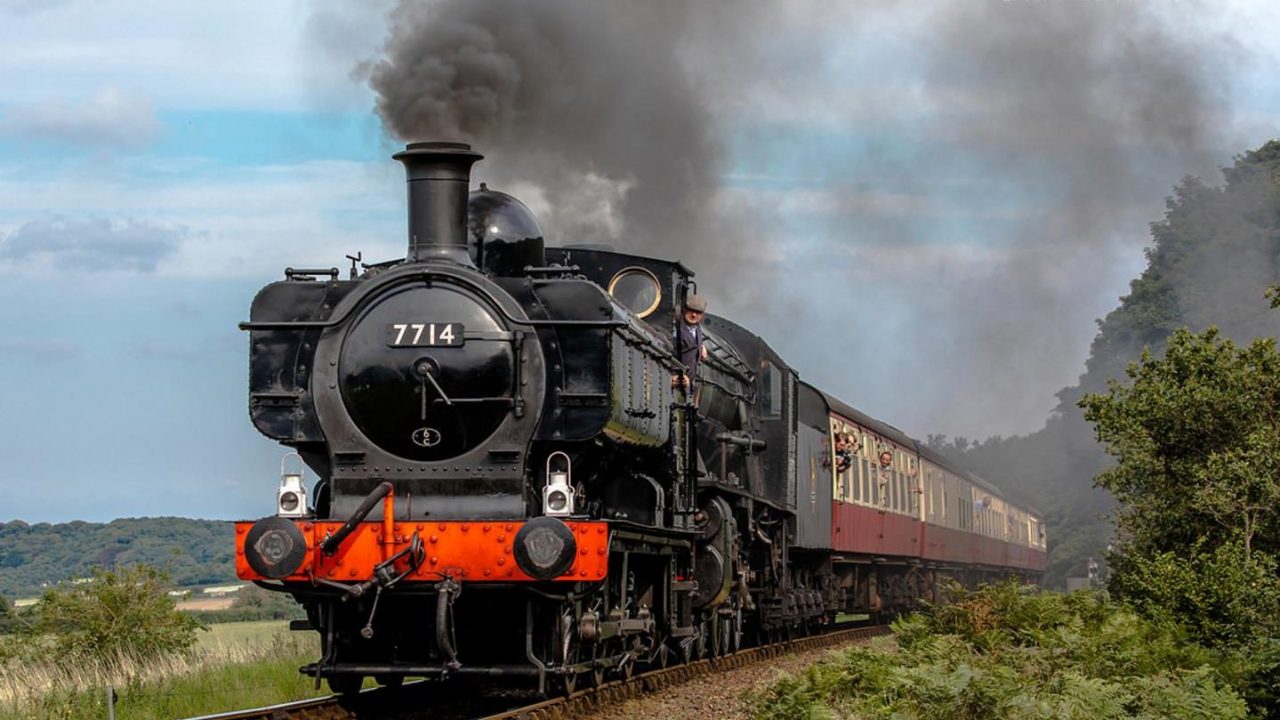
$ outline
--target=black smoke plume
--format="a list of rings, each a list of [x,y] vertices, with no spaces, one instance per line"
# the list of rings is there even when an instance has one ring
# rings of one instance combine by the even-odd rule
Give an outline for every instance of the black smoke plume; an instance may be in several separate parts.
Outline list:
[[[378,96],[377,109],[387,129],[399,139],[456,138],[474,143],[489,159],[476,170],[496,187],[513,192],[535,208],[552,244],[591,243],[612,245],[621,250],[679,259],[710,274],[715,267],[730,273],[744,253],[734,249],[742,228],[720,222],[715,210],[725,152],[709,93],[686,62],[691,41],[702,40],[707,27],[715,24],[726,40],[749,25],[750,12],[719,3],[594,3],[542,0],[522,3],[456,1],[433,4],[403,3],[392,15],[393,26],[383,59],[371,67],[370,82]]]
[[[552,243],[610,243],[625,251],[682,259],[697,271],[717,307],[761,333],[814,382],[922,436],[929,429],[971,435],[1033,429],[1054,406],[1053,393],[1079,374],[1096,318],[1110,307],[1140,265],[1146,222],[1158,215],[1160,198],[1185,173],[1203,173],[1242,142],[1230,137],[1229,80],[1243,50],[1213,29],[1213,15],[1199,3],[966,1],[901,4],[614,2],[447,0],[430,4],[403,2],[393,13],[384,54],[366,68],[386,130],[400,140],[457,138],[473,142],[489,157],[477,174],[533,205]],[[776,169],[782,180],[766,190],[725,177],[741,167]],[[796,155],[813,159],[797,170]]]

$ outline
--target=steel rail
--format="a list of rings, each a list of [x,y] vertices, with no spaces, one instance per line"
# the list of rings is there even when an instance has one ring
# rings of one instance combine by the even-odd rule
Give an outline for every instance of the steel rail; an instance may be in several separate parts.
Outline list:
[[[628,699],[655,692],[696,678],[742,667],[790,653],[867,640],[890,633],[889,626],[861,626],[845,627],[818,634],[745,649],[734,653],[645,671],[630,678],[612,680],[600,686],[578,690],[566,697],[556,697],[498,712],[481,715],[482,720],[547,720],[569,718],[589,714]],[[441,717],[439,708],[423,707],[417,712],[399,706],[396,696],[436,684],[432,681],[419,681],[396,688],[374,688],[365,690],[355,696],[331,696],[269,706],[201,716],[186,720],[353,720],[380,716],[381,712],[398,717]],[[467,717],[457,712],[446,712],[450,716]]]
[[[874,637],[890,634],[889,626],[860,626],[741,650],[735,653],[648,671],[628,679],[613,680],[598,687],[577,691],[566,697],[553,698],[531,705],[485,716],[481,720],[557,720],[588,715],[632,698],[658,691],[692,679],[743,667],[788,653],[833,646],[847,642],[868,640]]]

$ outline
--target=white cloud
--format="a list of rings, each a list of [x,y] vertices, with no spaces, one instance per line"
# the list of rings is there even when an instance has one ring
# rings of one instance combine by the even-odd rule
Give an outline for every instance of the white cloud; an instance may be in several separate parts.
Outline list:
[[[154,138],[161,126],[149,100],[142,96],[124,92],[115,87],[108,86],[101,89],[81,103],[64,99],[48,99],[24,105],[11,106],[0,118],[0,135],[9,135],[24,139],[36,139],[57,142],[105,147],[109,145],[140,146]]]
[[[115,271],[152,272],[162,260],[174,253],[189,233],[186,228],[128,219],[78,218],[53,217],[29,221],[0,241],[0,264],[13,268],[32,267],[55,271]]]
[[[157,0],[74,0],[37,8],[25,0],[9,0],[0,10],[0,94],[7,103],[38,103],[49,97],[83,97],[110,83],[143,92],[160,108],[290,110],[313,109],[316,104],[367,92],[351,76],[352,60],[376,51],[381,37],[382,3],[362,5],[362,11],[329,11],[324,15],[342,20],[347,33],[337,33],[334,22],[318,23],[329,30],[316,30],[311,16],[320,14],[311,3],[232,0],[214,3],[176,3]]]
[[[268,276],[286,265],[341,265],[345,254],[363,249],[367,261],[402,257],[405,249],[403,172],[390,162],[370,164],[342,161],[317,161],[291,165],[217,170],[192,160],[189,174],[174,180],[171,174],[158,179],[141,166],[102,177],[95,176],[27,178],[12,168],[0,169],[0,237],[10,236],[31,222],[48,223],[52,217],[97,218],[187,229],[154,264],[155,274],[194,277]],[[42,272],[52,268],[48,263],[10,263],[4,269],[8,272]]]

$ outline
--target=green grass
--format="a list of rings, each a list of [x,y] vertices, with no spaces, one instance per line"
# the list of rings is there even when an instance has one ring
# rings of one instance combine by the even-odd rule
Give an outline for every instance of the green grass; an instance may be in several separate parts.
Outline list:
[[[866,614],[859,614],[841,613],[836,616],[836,623],[862,621],[870,620],[870,615]]]
[[[263,620],[209,625],[207,631],[201,633],[196,648],[197,653],[232,653],[243,647],[255,647],[262,644],[275,642],[290,638],[313,638],[317,654],[319,649],[318,638],[313,632],[296,632],[288,630],[288,621]]]
[[[319,657],[318,638],[313,632],[290,632],[285,621],[217,624],[204,632],[190,656],[142,666],[123,663],[108,673],[92,673],[58,667],[55,661],[44,664],[6,665],[0,668],[0,717],[18,720],[99,720],[106,717],[106,687],[109,683],[117,688],[116,716],[122,720],[167,720],[326,695],[326,690],[314,690],[314,681],[297,673],[298,667]]]

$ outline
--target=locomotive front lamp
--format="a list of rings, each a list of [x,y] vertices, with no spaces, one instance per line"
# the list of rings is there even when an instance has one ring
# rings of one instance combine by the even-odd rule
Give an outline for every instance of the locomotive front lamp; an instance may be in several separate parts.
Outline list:
[[[277,516],[292,518],[304,517],[308,514],[306,502],[306,491],[303,479],[300,456],[295,453],[289,453],[282,458],[281,467],[281,481],[277,493]],[[299,466],[297,473],[286,472],[284,467],[290,457],[298,458]]]
[[[547,459],[546,471],[547,481],[543,489],[543,505],[544,515],[551,517],[569,517],[575,512],[575,492],[571,484],[571,461],[565,452],[554,452]]]
[[[245,538],[243,549],[247,562],[254,571],[263,576],[272,579],[280,579],[291,575],[299,569],[306,557],[307,549],[306,540],[295,523],[280,517],[267,517],[256,522],[250,529]]]
[[[530,577],[540,580],[547,580],[560,576],[570,569],[577,553],[575,536],[570,528],[561,520],[549,517],[537,517],[527,521],[515,535],[513,551],[517,566]]]

